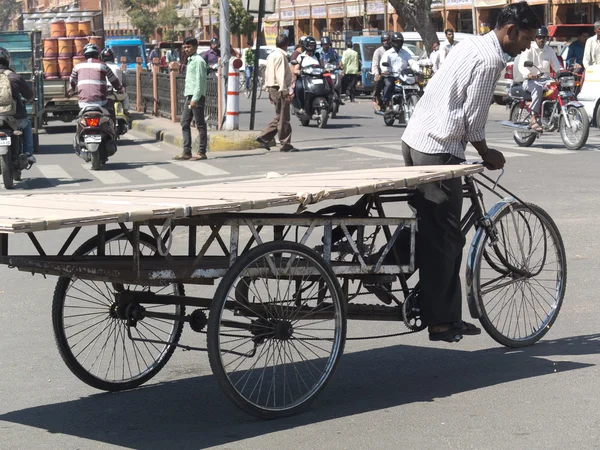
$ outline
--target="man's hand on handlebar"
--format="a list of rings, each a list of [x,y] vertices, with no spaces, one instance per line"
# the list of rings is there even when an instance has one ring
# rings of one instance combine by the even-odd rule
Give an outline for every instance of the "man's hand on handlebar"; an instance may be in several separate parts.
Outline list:
[[[487,152],[479,155],[483,158],[482,159],[485,167],[490,170],[495,170],[502,169],[504,166],[506,161],[504,155],[499,151],[495,149],[489,148],[488,147]]]
[[[535,74],[529,73],[531,74],[528,74],[527,78],[530,80],[535,80],[540,78],[540,74]]]

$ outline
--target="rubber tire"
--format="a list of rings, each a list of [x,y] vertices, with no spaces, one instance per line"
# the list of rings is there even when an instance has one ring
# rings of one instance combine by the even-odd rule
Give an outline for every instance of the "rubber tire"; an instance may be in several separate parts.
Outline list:
[[[69,277],[60,277],[55,288],[52,306],[52,319],[55,341],[62,359],[74,375],[89,386],[102,390],[114,392],[133,389],[138,387],[152,378],[166,365],[176,348],[174,345],[167,349],[161,361],[151,370],[143,376],[125,383],[112,383],[95,377],[79,364],[73,355],[64,334],[63,320],[62,313],[65,294],[71,280]],[[84,242],[74,253],[75,257],[89,253],[97,247],[97,235]],[[106,238],[107,242],[124,234],[120,228],[106,231]],[[146,242],[156,248],[155,240],[146,233],[140,233],[140,242]],[[182,334],[184,322],[180,322],[179,326],[175,333],[173,343],[177,344]],[[178,295],[186,295],[183,284],[177,284]],[[185,306],[181,306],[181,314],[185,316]]]
[[[479,295],[477,286],[480,280],[481,260],[484,256],[486,250],[489,238],[488,236],[484,236],[477,248],[477,253],[475,257],[477,268],[473,270],[474,274],[474,283],[473,294],[479,304],[482,315],[479,319],[482,326],[493,339],[500,344],[512,348],[519,348],[529,346],[540,340],[550,329],[557,317],[561,308],[565,294],[567,279],[567,262],[563,240],[556,224],[547,212],[535,204],[527,203],[527,206],[519,203],[510,205],[515,212],[521,209],[526,209],[529,213],[529,208],[533,209],[536,214],[544,220],[545,224],[556,237],[556,244],[562,260],[564,273],[562,283],[563,287],[562,292],[553,316],[547,324],[542,328],[538,334],[527,340],[514,340],[507,337],[500,333],[489,319],[485,311],[485,302]],[[495,222],[507,215],[510,211],[510,207],[506,207],[497,215]]]
[[[303,244],[292,242],[277,242],[273,241],[262,244],[242,254],[229,269],[219,284],[212,301],[208,320],[207,339],[208,355],[212,371],[218,383],[230,400],[241,409],[250,414],[263,419],[274,419],[286,417],[297,414],[309,406],[328,383],[334,374],[344,350],[347,328],[346,300],[343,295],[337,278],[331,268],[318,253]],[[275,411],[266,411],[248,403],[231,385],[221,363],[220,353],[217,339],[220,327],[220,313],[231,286],[242,271],[250,264],[261,255],[276,251],[284,251],[290,249],[303,253],[318,262],[323,261],[322,267],[331,279],[340,297],[341,317],[341,340],[339,350],[332,365],[330,373],[319,389],[306,401],[292,409],[281,412]]]
[[[100,170],[102,167],[102,163],[100,154],[102,149],[102,147],[100,147],[97,151],[93,152],[90,154],[91,158],[91,170]]]
[[[411,95],[408,99],[407,104],[412,106],[413,114],[416,107],[420,98],[419,96],[415,95]],[[408,121],[405,125],[406,126],[408,125]],[[412,113],[411,116],[412,118]],[[410,117],[409,120],[410,122]]]
[[[334,108],[333,106],[331,113],[331,118],[336,118],[337,114],[337,112],[339,108],[337,105],[338,104],[334,104]]]
[[[572,145],[566,142],[563,136],[563,128],[565,128],[564,122],[564,118],[561,116],[559,123],[559,131],[564,145],[570,150],[578,150],[582,148],[587,142],[589,135],[589,131],[590,127],[589,118],[584,108],[576,108],[572,106],[568,107],[567,111],[574,108],[579,110],[581,114],[582,121],[582,125],[583,133],[579,141],[576,145]]]
[[[533,133],[527,138],[523,140],[517,137],[516,130],[513,134],[513,138],[515,142],[521,147],[530,147],[534,143],[537,138],[537,134]],[[516,116],[520,109],[520,103],[515,103],[511,109],[510,118],[511,123],[515,123],[517,118]]]
[[[505,105],[506,105],[505,97],[498,95],[494,95],[493,99],[496,104],[504,106]]]
[[[310,120],[311,119],[300,119],[300,121],[301,125],[305,127],[309,126]]]
[[[383,116],[384,118],[384,122],[386,126],[393,126],[394,122],[395,122],[395,118],[393,114],[389,114],[388,116],[387,114]]]
[[[327,109],[321,109],[320,114],[320,118],[318,122],[318,128],[322,128],[320,129],[326,128],[329,116],[329,113]]]
[[[11,149],[9,152],[1,157],[0,162],[0,171],[2,172],[2,176],[5,189],[14,189],[14,168],[11,161],[10,162],[11,156]]]

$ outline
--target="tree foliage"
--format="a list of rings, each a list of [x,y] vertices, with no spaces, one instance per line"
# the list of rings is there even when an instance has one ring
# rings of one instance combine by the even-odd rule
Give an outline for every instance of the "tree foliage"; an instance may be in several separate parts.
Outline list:
[[[243,0],[231,0],[229,6],[229,13],[230,29],[233,34],[238,36],[238,46],[241,47],[241,35],[249,36],[255,31],[254,18],[245,8]]]
[[[435,28],[431,20],[431,0],[389,0],[389,3],[395,8],[398,15],[404,18],[408,25],[414,26],[415,30],[419,33],[423,41],[424,46],[428,53],[431,52],[433,44],[438,41]]]
[[[163,28],[163,39],[166,41],[176,41],[179,34],[178,29],[180,26],[185,28],[191,25],[189,20],[184,17],[179,17],[175,1],[171,0],[166,3],[159,11],[157,15],[157,21],[159,26]]]
[[[140,30],[140,33],[147,38],[153,36],[158,25],[157,19],[157,15],[155,11],[159,4],[159,0],[121,0],[123,8],[125,9],[131,20],[133,27]]]
[[[9,30],[12,20],[16,14],[20,12],[21,4],[15,0],[0,0],[0,30]]]

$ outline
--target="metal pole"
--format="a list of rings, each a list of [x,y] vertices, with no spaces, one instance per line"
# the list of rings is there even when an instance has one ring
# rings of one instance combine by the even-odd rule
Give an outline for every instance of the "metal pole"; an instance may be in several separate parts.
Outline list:
[[[259,60],[260,48],[262,44],[262,26],[263,18],[265,11],[265,0],[259,0],[259,10],[257,26],[256,51],[255,54],[255,67],[252,75],[253,77],[252,95],[251,108],[250,125],[249,129],[254,130],[256,107],[256,93],[258,81],[258,73],[260,68],[259,64]]]
[[[219,81],[222,89],[221,101],[223,114],[226,114],[227,108],[227,79],[229,71],[229,65],[231,54],[229,16],[229,0],[220,0],[220,25],[219,30],[220,40],[221,66],[222,72],[221,70],[222,77]],[[221,123],[225,117],[220,117]]]

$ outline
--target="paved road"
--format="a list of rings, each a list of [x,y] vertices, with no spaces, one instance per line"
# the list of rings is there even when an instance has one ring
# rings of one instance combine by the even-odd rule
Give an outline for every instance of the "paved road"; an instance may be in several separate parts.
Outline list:
[[[566,152],[555,135],[528,149],[516,148],[497,122],[505,112],[495,107],[488,128],[491,143],[507,152],[508,162],[503,184],[525,199],[542,205],[555,219],[564,237],[569,271],[567,294],[558,321],[541,343],[518,351],[502,348],[486,335],[453,344],[431,344],[424,333],[394,339],[349,342],[337,372],[309,413],[283,420],[264,422],[251,418],[230,405],[215,383],[205,354],[177,351],[167,367],[142,389],[120,394],[100,393],[77,380],[62,362],[54,346],[50,318],[50,305],[56,281],[0,267],[0,448],[13,449],[181,448],[298,449],[498,449],[599,448],[600,436],[599,394],[600,306],[597,299],[600,246],[600,212],[598,208],[599,131],[593,129],[586,151]],[[288,155],[277,152],[256,156],[212,159],[206,165],[227,174],[203,174],[168,161],[174,150],[143,138],[123,147],[104,172],[115,172],[128,181],[113,183],[96,179],[68,149],[69,133],[50,134],[28,185],[41,175],[41,167],[53,166],[67,173],[54,175],[52,187],[30,186],[37,192],[85,189],[110,190],[140,185],[171,184],[264,175],[269,170],[285,173],[385,166],[402,163],[397,146],[402,127],[385,128],[380,117],[371,116],[368,104],[355,104],[343,109],[344,115],[331,123],[339,128],[302,130],[295,124],[295,143],[304,151]],[[396,323],[350,322],[349,336],[363,336],[398,331]],[[42,244],[50,249],[59,246],[66,233],[40,234]],[[143,167],[162,168],[176,178],[156,181]],[[182,339],[183,344],[204,346],[204,337],[186,330]],[[25,235],[10,245],[25,253],[34,252]],[[90,237],[89,229],[77,241]],[[145,144],[159,148],[152,152]]]

